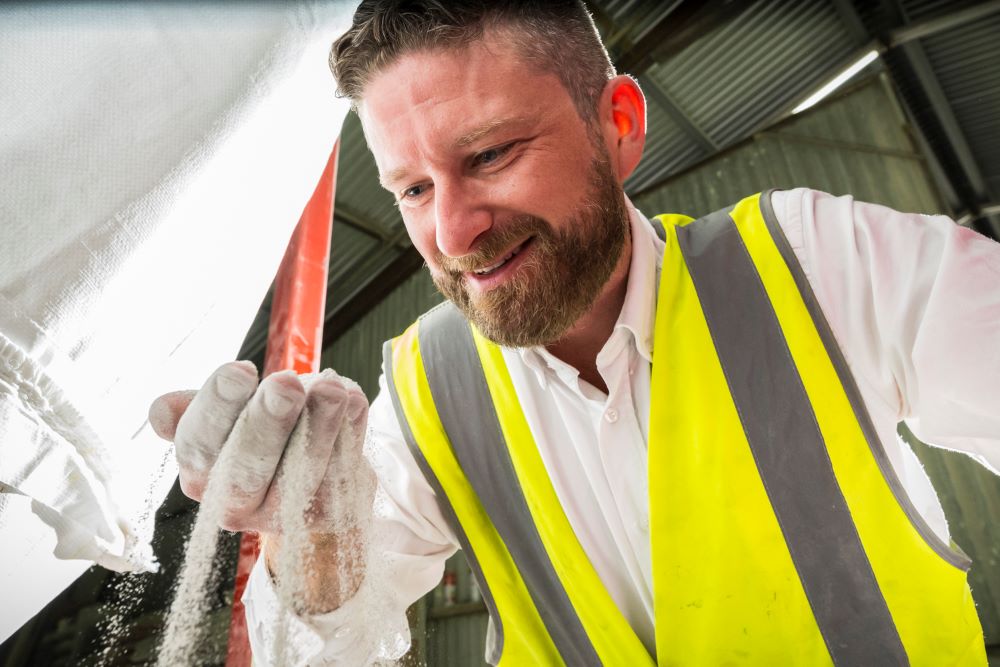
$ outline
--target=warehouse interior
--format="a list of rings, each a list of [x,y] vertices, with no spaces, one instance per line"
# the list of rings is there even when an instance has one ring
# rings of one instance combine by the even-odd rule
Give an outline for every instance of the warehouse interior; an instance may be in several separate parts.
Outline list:
[[[587,0],[615,67],[638,79],[648,101],[648,133],[643,161],[624,186],[631,200],[645,213],[676,212],[698,217],[767,188],[810,187],[908,211],[944,214],[988,237],[1000,241],[1000,2],[953,0],[731,0],[708,3],[693,1]],[[382,189],[356,115],[350,114],[341,133],[321,365],[357,380],[371,400],[378,390],[382,344],[441,300],[407,234],[391,195]],[[0,665],[143,665],[152,661],[196,504],[175,486],[157,514],[154,548],[162,567],[158,574],[122,575],[94,566],[0,646]],[[970,582],[992,663],[1000,665],[1000,479],[971,458],[920,444],[902,424],[899,434],[914,447],[942,501],[954,540],[974,561]],[[443,583],[410,609],[413,645],[402,665],[482,665],[488,613],[461,553],[450,559]],[[212,641],[202,648],[203,665],[224,665],[233,584],[230,576],[218,585],[210,618]],[[272,296],[267,293],[238,355],[263,367]],[[217,557],[235,568],[238,536],[226,534]],[[113,608],[123,621],[113,640],[105,622]],[[827,94],[804,109],[803,104],[824,87]],[[968,285],[969,290],[998,290],[995,285]],[[851,68],[850,75],[833,87],[825,86]]]

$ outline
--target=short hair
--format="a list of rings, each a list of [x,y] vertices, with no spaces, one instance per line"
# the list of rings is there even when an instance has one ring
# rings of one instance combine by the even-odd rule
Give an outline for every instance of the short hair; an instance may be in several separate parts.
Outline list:
[[[581,0],[363,0],[354,15],[352,27],[332,44],[329,64],[337,82],[339,96],[349,98],[355,107],[361,102],[365,87],[377,73],[396,62],[405,53],[422,50],[463,48],[493,29],[502,31],[525,62],[557,76],[568,92],[580,116],[587,122],[596,119],[597,102],[608,80],[615,76],[615,71],[590,14]]]

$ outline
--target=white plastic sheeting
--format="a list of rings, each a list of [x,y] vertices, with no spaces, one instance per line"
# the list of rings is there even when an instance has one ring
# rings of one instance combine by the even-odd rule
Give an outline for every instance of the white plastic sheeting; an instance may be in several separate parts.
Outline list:
[[[167,445],[154,436],[145,418],[152,398],[175,388],[197,387],[219,363],[233,358],[273,277],[289,236],[323,169],[348,108],[336,97],[326,58],[331,41],[349,26],[353,3],[327,1],[266,3],[43,3],[0,6],[0,183],[0,519],[0,641],[8,636],[93,562],[118,570],[151,568],[152,515],[177,474]]]

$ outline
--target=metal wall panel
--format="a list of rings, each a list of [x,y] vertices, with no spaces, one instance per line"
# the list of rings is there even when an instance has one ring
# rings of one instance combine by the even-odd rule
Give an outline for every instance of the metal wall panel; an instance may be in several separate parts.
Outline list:
[[[403,232],[402,221],[392,195],[380,186],[376,164],[363,136],[360,122],[356,114],[352,112],[346,117],[342,133],[342,144],[338,167],[337,198],[335,211],[345,211],[348,215],[362,219],[387,237]]]
[[[488,664],[484,660],[485,648],[485,637],[488,620],[486,612],[465,614],[437,619],[429,619],[427,627],[427,666],[468,667],[477,667]]]
[[[381,372],[381,351],[383,342],[399,334],[420,315],[442,300],[426,270],[421,270],[405,282],[335,342],[333,346],[325,350],[321,359],[322,366],[336,369],[340,374],[353,379],[359,383],[370,400],[374,398],[378,390],[378,379]],[[330,289],[337,289],[335,284]]]

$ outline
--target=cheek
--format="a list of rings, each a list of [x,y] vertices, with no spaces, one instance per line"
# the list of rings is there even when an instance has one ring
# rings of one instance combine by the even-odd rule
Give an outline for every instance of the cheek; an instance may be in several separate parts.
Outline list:
[[[561,217],[560,213],[574,208],[589,187],[589,166],[591,162],[591,156],[582,152],[565,150],[540,156],[521,173],[517,179],[516,190],[510,193],[511,197],[536,210],[541,208],[548,209],[557,219]]]
[[[438,254],[436,232],[434,225],[434,215],[428,214],[411,212],[403,215],[404,224],[411,241],[417,250],[431,269],[437,271],[438,265],[436,258]]]

